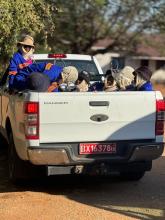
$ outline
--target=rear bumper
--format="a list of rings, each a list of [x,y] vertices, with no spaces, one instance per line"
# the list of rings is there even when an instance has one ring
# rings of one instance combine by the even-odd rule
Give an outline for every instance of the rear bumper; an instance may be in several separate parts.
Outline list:
[[[64,165],[69,164],[69,158],[66,152],[66,150],[62,149],[30,149],[28,150],[29,158],[30,162],[36,165]]]
[[[162,155],[164,148],[164,144],[157,144],[155,145],[151,144],[146,146],[144,145],[142,145],[136,146],[130,158],[129,157],[129,161],[150,161],[156,159]]]
[[[50,145],[42,144],[40,148],[36,147],[30,147],[28,150],[28,157],[30,162],[35,165],[81,165],[95,163],[99,163],[103,162],[115,164],[113,163],[129,163],[143,161],[151,161],[157,158],[162,155],[164,148],[164,144],[162,143],[141,143],[139,144],[133,143],[128,145],[127,150],[121,155],[92,155],[92,157],[79,155],[74,151],[75,147],[76,144],[61,144]]]

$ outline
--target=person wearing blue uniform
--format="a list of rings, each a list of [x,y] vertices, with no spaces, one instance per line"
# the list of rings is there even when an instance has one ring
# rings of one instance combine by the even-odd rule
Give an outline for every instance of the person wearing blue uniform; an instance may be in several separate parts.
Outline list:
[[[28,89],[27,79],[31,73],[32,74],[34,72],[37,74],[39,72],[44,74],[48,76],[50,80],[50,84],[51,83],[55,81],[56,81],[63,69],[62,67],[54,65],[50,63],[44,62],[40,62],[42,63],[34,63],[27,66],[27,67],[20,70],[19,71],[18,73],[11,78],[10,76],[9,81],[9,88],[11,89],[20,90],[24,90]]]
[[[36,89],[37,90],[45,90],[46,84],[44,84],[43,82],[44,76],[38,73],[41,73],[48,77],[50,81],[50,84],[48,88],[48,92],[57,92],[58,90],[59,84],[68,82],[68,80],[76,82],[78,76],[78,72],[76,68],[71,66],[69,67],[62,67],[46,62],[37,63],[33,63],[31,56],[33,54],[34,50],[34,41],[32,37],[28,35],[26,35],[23,40],[23,41],[18,42],[18,52],[14,54],[11,60],[8,68],[9,78],[9,89],[11,90],[15,90],[19,91],[29,89],[29,85],[33,85],[31,87],[32,90]],[[39,74],[36,77],[35,74]],[[38,84],[39,88],[36,88]],[[47,78],[44,79],[47,81]],[[42,84],[43,84],[43,88],[42,89]]]
[[[78,78],[78,70],[73,66],[68,66],[63,68],[55,65],[50,64],[52,63],[47,63],[46,66],[45,70],[41,73],[42,72],[34,72],[30,74],[27,78],[27,85],[28,89],[37,91],[42,92],[51,92],[68,91],[72,91],[73,88],[71,87],[76,84],[75,83]]]
[[[116,85],[117,85],[119,91],[133,91],[135,90],[134,81],[134,74],[133,76],[134,69],[130,66],[126,66],[118,72],[114,77],[116,81]]]
[[[84,71],[79,72],[77,81],[76,82],[76,86],[75,91],[81,92],[85,92],[89,91],[90,83],[90,74],[86,71],[82,70]]]
[[[21,40],[21,41],[17,43],[18,50],[13,56],[10,60],[9,67],[8,66],[9,82],[9,87],[11,88],[16,75],[21,71],[25,69],[25,68],[33,63],[32,57],[34,50],[34,40],[31,36],[27,35]],[[24,80],[23,77],[22,80]]]
[[[50,92],[68,91],[72,91],[72,87],[74,87],[76,80],[77,82],[78,76],[78,70],[73,66],[68,66],[63,68],[55,65],[52,65],[50,69],[45,69],[43,73],[49,77],[51,83],[50,84],[47,91]]]
[[[134,78],[135,76],[134,81],[135,85],[137,89],[137,91],[151,91],[153,90],[152,85],[150,81],[152,74],[151,70],[146,66],[142,66],[140,67],[134,70],[136,71],[133,72]]]
[[[18,50],[13,56],[10,60],[9,66],[7,72],[8,70],[9,78],[9,89],[12,90],[19,90],[17,91],[29,89],[28,88],[27,83],[27,78],[31,73],[36,72],[41,72],[49,76],[51,81],[51,82],[57,78],[61,72],[63,67],[59,67],[47,62],[37,63],[33,63],[32,57],[34,50],[34,40],[31,36],[27,35],[21,40],[21,41],[17,43]]]

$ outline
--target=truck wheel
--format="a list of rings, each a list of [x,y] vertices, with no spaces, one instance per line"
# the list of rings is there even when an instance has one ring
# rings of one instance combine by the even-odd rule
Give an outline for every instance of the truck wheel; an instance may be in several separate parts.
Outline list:
[[[22,180],[25,180],[33,178],[42,177],[45,175],[45,171],[44,167],[38,167],[33,165],[28,161],[24,161],[19,158],[16,151],[13,138],[13,134],[11,132],[9,135],[9,141],[8,158],[9,176],[10,180],[14,183],[20,183],[24,181]]]
[[[18,182],[19,180],[24,179],[26,173],[26,169],[25,171],[24,168],[25,164],[24,164],[25,162],[20,159],[17,154],[15,148],[12,132],[11,134],[10,132],[9,136],[9,140],[8,157],[8,161],[9,175],[9,179],[14,183]],[[24,175],[21,174],[25,173],[24,174]],[[23,171],[24,170],[24,173]]]
[[[138,172],[122,172],[121,171],[120,176],[123,180],[132,181],[138,181],[139,180],[144,176],[145,172],[146,171],[140,171]]]
[[[5,139],[0,133],[0,150],[3,149],[7,149],[8,145],[7,140],[5,140]]]

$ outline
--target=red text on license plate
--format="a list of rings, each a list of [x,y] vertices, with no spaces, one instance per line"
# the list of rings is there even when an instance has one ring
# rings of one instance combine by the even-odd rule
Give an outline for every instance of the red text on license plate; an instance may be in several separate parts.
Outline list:
[[[79,154],[97,154],[116,153],[116,143],[103,144],[93,143],[80,143],[79,148]]]

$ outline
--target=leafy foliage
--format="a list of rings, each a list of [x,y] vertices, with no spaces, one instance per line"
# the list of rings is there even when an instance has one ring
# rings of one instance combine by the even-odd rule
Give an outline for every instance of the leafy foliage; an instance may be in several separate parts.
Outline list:
[[[57,15],[55,20],[56,26],[55,32],[48,35],[50,45],[53,51],[54,50],[58,49],[65,52],[74,53],[79,53],[88,52],[88,50],[95,41],[103,37],[106,27],[105,13],[107,10],[107,1],[103,0],[83,0],[75,1],[77,0],[68,1],[66,5],[63,0],[57,0],[56,3],[58,7],[62,8],[62,12]]]
[[[157,15],[163,15],[161,19],[160,20],[164,22],[163,17],[164,16],[163,11],[160,7],[163,5],[163,1],[159,0],[156,1],[152,0],[140,0],[136,1],[128,0],[80,0],[79,1],[73,0],[67,2],[67,4],[61,0],[56,0],[57,5],[62,8],[62,12],[57,16],[55,20],[56,24],[56,28],[54,32],[48,34],[48,41],[50,46],[53,51],[61,51],[73,53],[90,53],[91,46],[98,40],[103,38],[110,37],[112,40],[105,50],[101,52],[116,49],[122,49],[133,50],[138,40],[141,33],[154,31],[157,27],[153,24],[158,22]],[[49,1],[50,4],[53,4],[53,1]],[[159,10],[155,10],[156,7]]]
[[[40,33],[40,31],[44,31],[45,27],[49,26],[54,27],[54,24],[50,18],[51,18],[51,10],[50,5],[45,2],[47,1],[39,0],[23,0],[25,1],[19,0],[12,1],[10,0],[1,0],[0,3],[0,20],[1,18],[0,27],[0,54],[3,58],[7,57],[12,53],[14,52],[16,44],[20,37],[23,33],[35,35],[36,33]]]
[[[37,50],[41,52],[51,51],[56,52],[79,53],[91,53],[91,46],[100,39],[110,37],[111,41],[107,47],[103,52],[115,49],[127,49],[133,50],[138,40],[141,33],[147,32],[149,33],[156,30],[163,32],[165,31],[164,13],[165,8],[164,4],[164,0],[140,0],[136,1],[128,0],[71,0],[67,1],[61,0],[17,0],[13,1],[9,0],[0,0],[0,50],[1,62],[7,60],[10,55],[15,51],[17,42],[22,34],[30,34],[35,37],[36,45]]]

